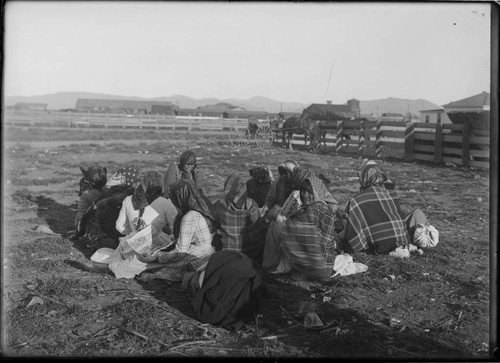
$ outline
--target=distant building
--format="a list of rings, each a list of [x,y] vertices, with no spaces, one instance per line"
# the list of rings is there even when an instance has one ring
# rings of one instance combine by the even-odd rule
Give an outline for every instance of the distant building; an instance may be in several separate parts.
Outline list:
[[[450,124],[452,123],[450,119],[447,115],[444,109],[433,109],[431,110],[425,110],[419,111],[420,113],[420,121],[424,123]]]
[[[406,116],[400,113],[389,112],[387,113],[382,113],[381,118],[382,121],[392,121],[401,122],[406,120],[407,119]]]
[[[22,103],[17,103],[14,105],[14,109],[17,110],[21,110],[40,111],[46,111],[47,109],[47,103],[24,103],[20,102]]]
[[[463,99],[456,101],[443,105],[445,112],[473,112],[490,111],[490,94],[486,92],[482,92],[482,93]]]
[[[229,103],[222,102],[212,105],[200,106],[196,108],[197,112],[203,116],[214,117],[231,118],[238,117],[234,115],[242,112],[246,112],[245,108],[240,107],[229,104]]]
[[[175,107],[171,102],[167,102],[140,100],[120,100],[98,99],[77,99],[76,108],[79,112],[89,112],[112,113],[142,114],[148,114],[152,113],[152,105],[163,106],[162,110],[170,108],[172,111]]]
[[[359,105],[360,105],[359,101],[355,99],[347,100],[347,104],[334,104],[330,101],[324,104],[313,103],[303,111],[303,116],[309,116],[312,120],[329,121],[336,121],[350,119],[355,119],[360,118],[361,111]]]
[[[177,108],[171,104],[170,105],[156,104],[152,104],[150,114],[157,115],[173,115],[177,114],[175,112]]]
[[[490,94],[486,92],[483,92],[479,94],[443,105],[444,110],[452,123],[461,124],[471,122],[475,122],[474,129],[489,130],[490,118]]]

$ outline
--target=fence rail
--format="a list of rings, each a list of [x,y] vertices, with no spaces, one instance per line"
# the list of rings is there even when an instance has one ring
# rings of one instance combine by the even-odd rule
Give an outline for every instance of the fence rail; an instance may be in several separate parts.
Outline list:
[[[365,157],[370,155],[379,158],[395,157],[409,161],[419,160],[439,163],[453,163],[459,165],[489,168],[490,152],[490,144],[489,131],[481,130],[470,123],[460,124],[438,124],[385,121],[345,120],[337,122],[336,126],[322,129],[321,146],[330,146],[337,153],[352,153]],[[135,115],[131,117],[121,114],[85,114],[58,112],[32,112],[4,111],[3,120],[4,124],[23,125],[37,125],[71,127],[82,127],[158,129],[214,131],[223,131],[248,128],[249,119],[229,119],[209,117],[181,117],[157,115]],[[305,144],[304,136],[294,135],[292,144],[296,145]]]
[[[155,129],[190,130],[226,130],[236,127],[247,127],[248,123],[248,119],[234,118],[229,119],[197,116],[189,117],[183,116],[184,117],[156,115],[133,115],[132,117],[122,114],[99,114],[87,113],[43,112],[4,112],[4,123],[16,125],[42,125],[68,127],[78,127],[127,128],[150,128]]]

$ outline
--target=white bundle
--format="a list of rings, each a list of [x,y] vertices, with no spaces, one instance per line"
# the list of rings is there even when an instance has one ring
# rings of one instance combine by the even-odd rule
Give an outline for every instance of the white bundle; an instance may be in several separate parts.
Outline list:
[[[437,229],[431,225],[424,224],[418,224],[415,231],[414,236],[414,244],[421,248],[434,247],[438,244],[439,240],[439,233]]]

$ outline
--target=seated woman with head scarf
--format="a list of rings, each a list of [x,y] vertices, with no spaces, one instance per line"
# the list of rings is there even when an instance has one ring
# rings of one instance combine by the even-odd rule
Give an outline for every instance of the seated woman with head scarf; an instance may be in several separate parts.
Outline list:
[[[256,202],[259,208],[263,207],[267,196],[274,180],[273,176],[269,167],[265,166],[266,167],[255,167],[249,170],[251,177],[246,183],[248,197]]]
[[[301,203],[299,191],[300,185],[305,178],[313,175],[312,170],[301,168],[295,163],[286,162],[278,167],[280,174],[279,181],[277,178],[276,188],[274,192],[272,187],[269,194],[276,193],[275,204],[268,212],[267,217],[271,219],[268,230],[266,234],[266,240],[263,255],[263,267],[272,273],[281,273],[289,271],[290,267],[286,258],[282,251],[278,234],[279,228],[277,221],[283,217],[287,217],[294,212],[300,207]],[[274,220],[269,217],[275,214]]]
[[[212,205],[203,198],[198,190],[185,180],[181,179],[170,186],[169,196],[179,212],[174,223],[174,230],[175,248],[169,252],[147,253],[138,258],[145,263],[158,262],[163,266],[158,271],[151,273],[143,273],[137,278],[141,281],[146,282],[155,278],[173,281],[181,281],[187,265],[195,269],[206,263],[215,250],[212,244],[213,237],[218,227],[218,222]]]
[[[338,232],[335,228],[336,211],[338,207],[338,203],[324,185],[323,181],[310,173],[300,172],[296,174],[295,185],[299,184],[301,206],[287,217],[283,216],[278,216],[277,234],[280,245],[290,265],[292,272],[301,276],[322,281],[328,280],[332,272],[339,239]]]
[[[278,170],[279,176],[272,182],[268,193],[265,199],[263,210],[264,213],[269,220],[275,220],[277,215],[279,214],[285,202],[293,190],[291,187],[291,177],[294,169],[299,167],[298,163],[293,160],[287,160],[278,166]]]
[[[263,222],[257,223],[260,219],[260,212],[257,203],[253,200],[247,197],[247,188],[243,179],[233,173],[226,180],[224,186],[224,197],[216,202],[214,206],[217,217],[220,223],[218,232],[221,236],[222,249],[241,251],[249,257],[261,263],[266,231],[267,231],[267,223]]]
[[[192,150],[187,150],[181,154],[178,164],[172,163],[168,169],[166,175],[166,180],[167,188],[166,192],[167,194],[171,184],[181,179],[185,180],[192,184],[194,187],[199,188],[198,175],[196,169],[198,165],[196,154]]]
[[[416,209],[406,217],[401,210],[396,192],[385,187],[389,179],[385,173],[374,163],[365,164],[359,174],[360,193],[349,201],[346,208],[347,218],[345,233],[346,244],[342,248],[347,252],[365,251],[373,253],[388,254],[399,247],[407,248],[411,240],[408,229],[414,230],[415,224],[427,222],[422,210]]]
[[[115,249],[119,243],[119,237],[123,236],[115,227],[121,208],[124,199],[128,196],[132,195],[135,187],[140,179],[139,171],[133,168],[122,168],[117,171],[106,184],[107,188],[94,202],[88,209],[82,218],[80,223],[81,227],[86,229],[87,247],[94,251],[103,247],[111,248]]]
[[[77,204],[77,211],[75,219],[75,233],[70,237],[74,241],[85,234],[85,228],[79,225],[83,216],[89,208],[103,192],[107,181],[107,168],[96,165],[84,169],[81,165],[80,169],[83,175],[80,181],[79,200]]]
[[[169,230],[174,223],[177,214],[177,210],[171,201],[162,197],[163,189],[163,175],[156,171],[147,171],[141,181],[134,190],[132,195],[126,197],[123,201],[118,218],[115,224],[116,230],[125,236],[120,238],[120,243],[114,252],[106,259],[110,270],[118,278],[132,278],[139,273],[158,266],[143,263],[138,258],[143,249],[154,250],[167,247],[172,244],[173,240]],[[93,255],[108,254],[107,249],[100,249]]]
[[[133,194],[124,199],[118,218],[115,224],[116,230],[124,235],[129,235],[134,234],[151,224],[153,233],[157,235],[163,230],[170,235],[177,214],[177,210],[171,200],[162,197],[164,186],[164,177],[160,172],[154,171],[149,171],[145,173],[141,182],[135,189]]]

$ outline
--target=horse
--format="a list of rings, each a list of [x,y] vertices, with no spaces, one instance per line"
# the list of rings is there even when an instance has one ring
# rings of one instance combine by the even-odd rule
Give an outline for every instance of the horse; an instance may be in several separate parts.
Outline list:
[[[292,149],[291,143],[291,139],[294,133],[301,134],[305,135],[305,145],[307,145],[307,139],[310,138],[310,143],[307,149],[313,149],[318,145],[319,141],[319,127],[317,122],[312,120],[310,117],[290,117],[283,122],[282,129],[283,141],[289,149]]]
[[[323,145],[326,146],[326,135],[329,130],[331,133],[331,122],[334,122],[336,126],[338,121],[331,121],[321,120],[323,121],[319,121],[319,134],[320,140],[323,140]],[[371,129],[367,128],[364,128],[360,136],[364,138],[366,141],[370,141],[370,137],[369,133]],[[351,136],[348,134],[343,133],[345,134],[342,134],[342,139],[351,140]],[[357,120],[361,121],[367,121],[366,117]]]

